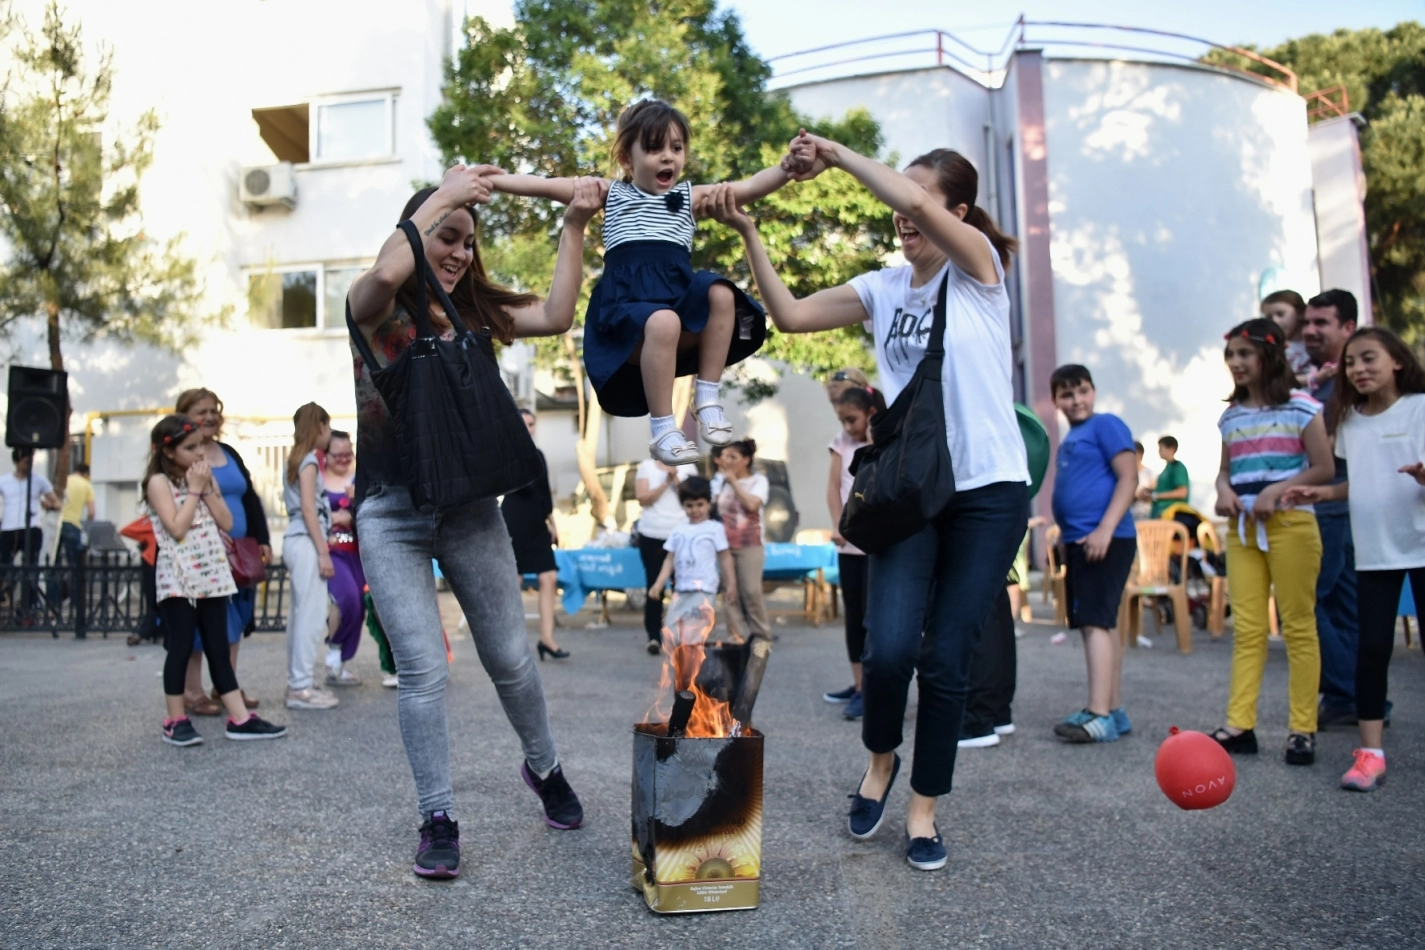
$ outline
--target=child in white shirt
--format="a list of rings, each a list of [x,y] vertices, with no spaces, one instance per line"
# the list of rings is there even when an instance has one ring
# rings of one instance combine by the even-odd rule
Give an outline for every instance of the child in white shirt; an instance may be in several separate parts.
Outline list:
[[[649,588],[649,597],[658,597],[671,576],[674,580],[674,596],[665,620],[665,633],[671,637],[670,648],[682,645],[701,645],[713,627],[714,619],[713,600],[721,583],[725,585],[728,602],[735,602],[737,595],[736,577],[726,534],[722,523],[710,520],[712,494],[709,482],[701,476],[686,478],[678,487],[678,495],[688,519],[687,523],[674,528],[664,545],[667,554],[660,572]]]

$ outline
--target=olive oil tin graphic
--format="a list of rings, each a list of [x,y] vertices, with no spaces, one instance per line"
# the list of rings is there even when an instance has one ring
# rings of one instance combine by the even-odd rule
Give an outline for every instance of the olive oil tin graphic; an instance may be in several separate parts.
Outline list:
[[[667,723],[643,723],[635,726],[632,795],[632,883],[652,910],[661,913],[686,913],[757,908],[760,893],[763,772],[763,736],[751,728],[743,735],[721,738],[667,738]]]

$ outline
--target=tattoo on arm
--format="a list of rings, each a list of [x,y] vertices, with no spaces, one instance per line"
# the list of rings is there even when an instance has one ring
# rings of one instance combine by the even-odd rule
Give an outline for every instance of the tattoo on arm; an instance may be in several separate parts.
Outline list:
[[[450,211],[446,211],[429,226],[423,233],[424,236],[429,237],[449,215]]]

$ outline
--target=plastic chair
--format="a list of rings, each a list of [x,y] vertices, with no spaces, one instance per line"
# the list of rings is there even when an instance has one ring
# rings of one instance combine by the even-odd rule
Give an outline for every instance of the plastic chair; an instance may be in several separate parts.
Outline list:
[[[1212,640],[1220,639],[1224,635],[1228,587],[1227,577],[1223,574],[1210,577],[1207,629]],[[1222,542],[1213,524],[1205,520],[1198,525],[1197,538],[1199,547],[1205,551],[1214,554],[1221,554],[1223,550]]]
[[[1186,588],[1189,537],[1187,528],[1178,522],[1151,519],[1138,522],[1136,572],[1131,574],[1124,591],[1120,607],[1119,628],[1125,644],[1136,644],[1142,629],[1142,610],[1144,598],[1165,596],[1172,599],[1178,646],[1181,653],[1188,654],[1192,652],[1191,627]],[[1175,555],[1179,560],[1179,583],[1172,583],[1169,564]],[[1155,630],[1158,623],[1155,611]]]
[[[1052,595],[1054,606],[1054,621],[1057,626],[1068,626],[1066,582],[1066,566],[1059,562],[1057,549],[1061,539],[1061,528],[1056,524],[1046,528],[1045,539],[1046,569],[1044,576],[1044,591],[1046,599]]]

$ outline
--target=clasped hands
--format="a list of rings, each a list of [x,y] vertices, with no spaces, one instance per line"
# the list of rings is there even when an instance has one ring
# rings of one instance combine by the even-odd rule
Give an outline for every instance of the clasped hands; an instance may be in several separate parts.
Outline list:
[[[779,165],[792,181],[809,181],[836,164],[838,152],[836,143],[802,129],[789,145]],[[715,219],[744,235],[753,223],[737,202],[734,183],[722,182],[709,188],[695,204],[695,215]]]

